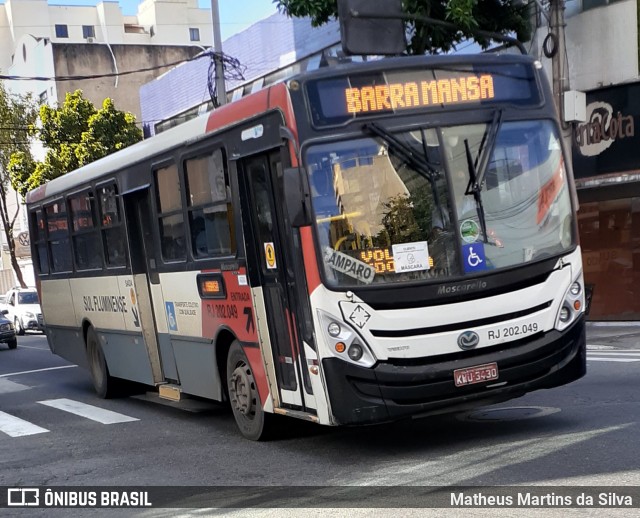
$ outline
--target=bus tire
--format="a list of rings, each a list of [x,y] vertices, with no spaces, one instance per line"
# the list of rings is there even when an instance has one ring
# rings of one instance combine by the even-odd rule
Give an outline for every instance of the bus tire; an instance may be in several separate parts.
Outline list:
[[[236,339],[231,345],[227,358],[227,382],[229,399],[235,420],[242,435],[248,439],[256,441],[267,439],[270,431],[273,427],[273,415],[265,413],[262,407],[257,389],[257,385],[250,365],[244,352],[238,341]]]
[[[88,361],[95,391],[99,397],[105,399],[113,397],[116,392],[116,380],[110,376],[103,351],[99,341],[98,336],[93,327],[87,328],[86,340]]]

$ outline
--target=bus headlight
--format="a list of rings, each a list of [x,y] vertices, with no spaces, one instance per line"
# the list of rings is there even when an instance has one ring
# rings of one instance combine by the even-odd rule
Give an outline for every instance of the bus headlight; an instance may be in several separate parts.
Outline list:
[[[560,331],[564,330],[568,327],[580,316],[585,312],[585,306],[583,280],[582,272],[576,277],[565,293],[564,299],[557,316],[555,328]]]
[[[328,325],[327,330],[328,332],[331,337],[337,337],[340,335],[341,329],[339,324],[335,322],[332,322]]]
[[[329,349],[334,356],[348,362],[364,367],[372,367],[377,361],[374,355],[366,343],[350,325],[340,319],[321,310],[318,310],[318,314],[324,334],[325,339],[329,346]]]

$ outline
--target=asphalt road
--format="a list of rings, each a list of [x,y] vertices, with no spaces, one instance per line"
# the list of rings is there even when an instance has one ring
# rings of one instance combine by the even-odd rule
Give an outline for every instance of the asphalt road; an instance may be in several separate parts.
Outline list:
[[[528,487],[549,486],[640,486],[640,436],[638,395],[640,390],[640,327],[589,327],[588,375],[576,383],[552,390],[535,392],[517,400],[462,415],[437,417],[378,426],[351,428],[331,428],[286,420],[281,438],[267,443],[250,442],[239,436],[229,409],[215,406],[200,412],[187,412],[137,398],[102,400],[94,395],[88,373],[51,354],[42,334],[20,337],[17,351],[0,345],[0,486],[175,486],[471,486],[520,485]],[[175,510],[135,511],[140,516],[176,516]],[[246,510],[244,515],[269,515],[270,510]],[[476,517],[478,510],[470,509],[458,514]],[[210,515],[192,510],[183,515]],[[41,512],[36,514],[49,517],[53,511]],[[377,516],[376,509],[364,513]],[[73,515],[66,509],[60,516]],[[515,517],[523,510],[513,509]]]

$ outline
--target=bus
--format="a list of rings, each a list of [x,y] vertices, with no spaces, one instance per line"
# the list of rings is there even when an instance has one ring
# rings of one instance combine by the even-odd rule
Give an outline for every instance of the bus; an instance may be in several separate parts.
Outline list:
[[[553,98],[540,63],[526,55],[487,55],[401,57],[342,64],[297,75],[62,176],[28,193],[31,245],[49,345],[54,353],[89,370],[99,397],[117,395],[127,381],[148,385],[166,399],[204,398],[229,404],[241,433],[248,439],[261,440],[277,429],[280,414],[326,425],[359,425],[459,411],[516,398],[534,390],[559,386],[582,377],[586,373],[585,293],[576,219],[575,190]]]

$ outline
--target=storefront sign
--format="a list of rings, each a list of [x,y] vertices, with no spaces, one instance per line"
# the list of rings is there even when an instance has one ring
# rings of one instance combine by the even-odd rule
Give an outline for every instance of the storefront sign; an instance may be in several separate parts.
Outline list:
[[[638,142],[637,128],[640,123],[640,105],[636,100],[640,95],[640,83],[607,88],[587,93],[587,121],[575,125],[573,133],[573,168],[575,178],[586,178],[600,175],[630,171],[640,169],[640,156],[637,152]]]

